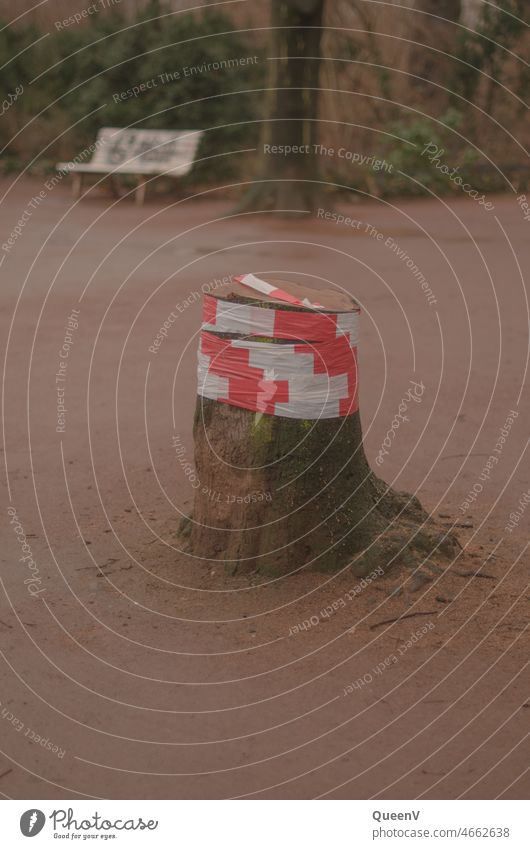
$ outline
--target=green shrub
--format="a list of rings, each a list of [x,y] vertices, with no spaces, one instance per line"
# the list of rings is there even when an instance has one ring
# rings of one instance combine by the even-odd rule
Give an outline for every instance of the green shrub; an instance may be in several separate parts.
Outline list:
[[[121,12],[109,9],[88,18],[87,24],[70,26],[54,33],[26,54],[24,61],[12,66],[12,80],[28,80],[40,73],[39,78],[12,107],[20,125],[44,108],[43,116],[33,120],[31,136],[27,131],[23,143],[15,141],[10,146],[11,154],[31,158],[50,145],[41,155],[49,162],[71,157],[93,142],[97,131],[104,126],[175,129],[207,129],[197,157],[214,156],[218,153],[250,147],[257,136],[256,124],[246,124],[256,117],[256,97],[248,90],[260,86],[263,65],[261,61],[239,67],[222,67],[186,75],[184,69],[253,56],[255,52],[226,16],[206,9],[201,15],[169,13],[158,0],[153,1],[133,19],[125,18]],[[213,174],[226,176],[237,168],[238,157],[222,157],[196,166],[192,171],[193,180],[208,179]],[[7,50],[14,50],[9,40],[25,46],[36,34],[34,30],[9,28],[0,44],[0,60],[5,61]],[[119,96],[130,88],[155,80],[151,86],[137,96]]]
[[[499,82],[503,82],[506,69],[510,64],[511,58],[510,52],[527,32],[530,19],[528,0],[498,0],[497,4],[484,4],[476,31],[465,29],[460,30],[457,40],[455,54],[461,61],[455,64],[455,70],[450,83],[451,89],[471,102],[477,102],[480,87],[485,88],[484,107],[491,114]],[[489,79],[482,77],[480,71],[488,75]]]
[[[458,168],[458,172],[463,179],[470,179],[472,167],[478,157],[474,148],[465,145],[459,135],[454,132],[461,126],[462,115],[454,109],[450,109],[436,121],[425,118],[417,118],[407,122],[402,121],[392,125],[389,131],[404,141],[387,144],[381,154],[392,166],[392,173],[381,172],[379,179],[383,194],[394,194],[417,195],[425,194],[424,186],[440,195],[456,190],[451,180],[430,162],[428,156],[422,154],[429,144],[443,151],[442,160],[452,168]]]

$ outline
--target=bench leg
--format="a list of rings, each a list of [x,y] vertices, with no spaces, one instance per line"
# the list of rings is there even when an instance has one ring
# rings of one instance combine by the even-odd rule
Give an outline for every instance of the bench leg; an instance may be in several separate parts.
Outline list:
[[[78,199],[81,195],[82,191],[82,185],[83,175],[80,173],[73,173],[72,176],[73,181],[72,184],[72,194],[74,199]]]
[[[147,178],[143,176],[138,176],[138,182],[137,187],[135,193],[135,201],[137,206],[142,206],[145,200],[147,185]]]
[[[118,198],[122,196],[121,195],[115,176],[116,175],[110,174],[108,177],[108,183],[111,193],[114,198]]]

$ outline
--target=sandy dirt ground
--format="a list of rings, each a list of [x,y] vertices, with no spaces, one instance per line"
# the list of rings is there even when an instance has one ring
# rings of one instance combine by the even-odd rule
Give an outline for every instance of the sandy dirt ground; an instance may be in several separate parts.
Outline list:
[[[233,216],[230,197],[216,191],[196,201],[149,201],[142,209],[96,192],[74,204],[65,181],[38,198],[43,182],[25,178],[1,182],[2,242],[23,219],[14,243],[1,251],[4,433],[1,647],[2,652],[0,790],[5,798],[522,798],[528,794],[528,534],[530,507],[512,530],[507,525],[528,487],[528,280],[530,227],[514,197],[493,196],[491,212],[462,196],[439,200],[367,201],[339,210],[356,220],[351,225],[322,219],[280,220],[273,214]],[[201,287],[225,276],[245,272],[281,274],[310,285],[336,285],[361,303],[360,404],[367,454],[372,466],[412,380],[424,386],[420,403],[409,404],[409,422],[400,424],[378,473],[395,486],[414,492],[443,528],[455,523],[464,551],[454,562],[432,562],[420,574],[405,566],[362,586],[347,568],[334,575],[309,573],[298,562],[284,578],[264,580],[255,574],[227,574],[223,563],[200,561],[179,552],[174,530],[192,503],[193,488],[173,447],[178,436],[193,462],[192,424]],[[424,274],[433,297],[429,298],[409,261]],[[158,332],[172,312],[177,315],[162,338]]]

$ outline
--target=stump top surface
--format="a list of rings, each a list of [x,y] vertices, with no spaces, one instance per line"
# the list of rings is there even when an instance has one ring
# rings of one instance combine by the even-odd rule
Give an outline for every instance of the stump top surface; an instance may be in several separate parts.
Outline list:
[[[267,282],[303,301],[306,297],[311,303],[318,302],[325,311],[336,312],[354,312],[359,310],[359,306],[350,295],[335,289],[313,287],[267,275]],[[264,304],[286,307],[290,309],[304,310],[304,307],[287,305],[282,301],[255,291],[248,287],[234,281],[225,284],[210,293],[215,298],[246,301],[252,299]]]

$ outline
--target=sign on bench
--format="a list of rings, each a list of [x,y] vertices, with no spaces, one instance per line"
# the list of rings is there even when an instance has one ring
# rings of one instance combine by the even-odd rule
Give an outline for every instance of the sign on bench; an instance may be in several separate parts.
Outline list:
[[[136,191],[136,200],[140,205],[144,201],[147,181],[146,175],[161,175],[175,177],[187,174],[191,169],[202,133],[201,131],[186,131],[104,128],[98,132],[92,159],[88,162],[83,162],[80,155],[71,163],[57,163],[56,170],[72,172],[74,179],[74,196],[78,198],[82,189],[82,176],[87,173],[116,174],[132,174],[138,176],[138,185]]]

